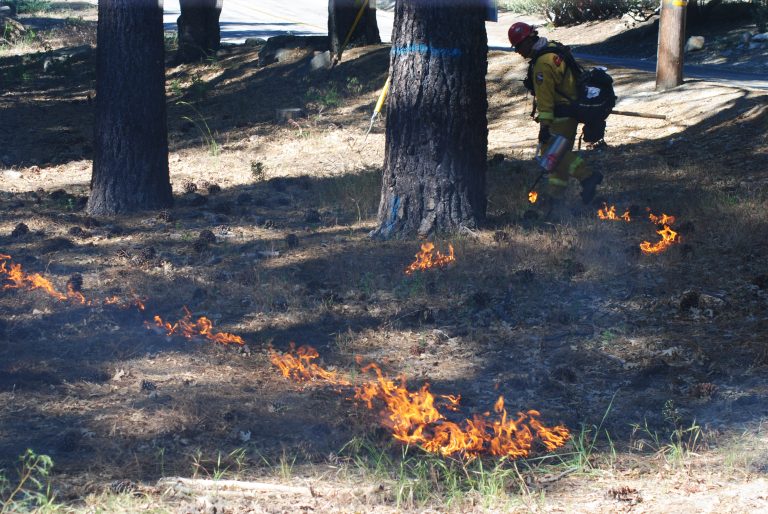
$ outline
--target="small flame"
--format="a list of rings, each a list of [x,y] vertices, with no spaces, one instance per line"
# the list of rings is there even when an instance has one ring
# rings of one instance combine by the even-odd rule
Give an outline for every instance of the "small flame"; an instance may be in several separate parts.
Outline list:
[[[41,289],[54,298],[62,301],[70,298],[74,298],[82,303],[86,303],[85,299],[82,294],[69,287],[67,295],[59,292],[52,283],[41,275],[36,273],[30,274],[23,271],[21,264],[15,264],[11,261],[12,257],[8,255],[0,254],[0,274],[4,274],[8,282],[2,286],[2,290],[13,289],[23,289],[27,288],[31,290]]]
[[[382,418],[394,438],[404,443],[418,445],[426,451],[446,456],[458,454],[470,459],[485,455],[515,458],[524,457],[530,454],[534,440],[537,436],[545,448],[552,450],[563,446],[570,436],[566,426],[545,427],[539,420],[540,413],[535,410],[519,413],[515,419],[510,419],[504,405],[504,399],[500,396],[494,406],[495,415],[485,413],[459,423],[448,420],[441,410],[459,411],[460,396],[448,395],[434,395],[430,390],[429,384],[425,383],[416,391],[408,390],[404,376],[398,382],[385,378],[379,366],[372,363],[362,368],[364,372],[374,371],[376,379],[355,388],[354,398],[372,410],[383,402]],[[302,346],[296,349],[292,343],[289,353],[281,355],[271,351],[270,359],[285,377],[299,381],[324,380],[336,385],[351,385],[347,381],[311,362],[319,356],[312,347]]]
[[[538,198],[538,193],[535,191],[530,191],[528,194],[528,199],[531,204],[536,203],[536,202]]]
[[[74,284],[68,283],[66,287],[66,294],[58,291],[51,281],[36,273],[29,274],[24,271],[21,264],[13,264],[11,255],[0,254],[0,277],[5,276],[6,283],[2,285],[2,290],[15,289],[42,290],[50,296],[58,300],[63,301],[70,299],[82,305],[92,306],[97,304],[108,305],[117,305],[124,307],[134,305],[140,310],[144,310],[143,301],[137,298],[124,302],[117,296],[110,296],[100,301],[87,299],[83,293],[75,288]]]
[[[323,380],[336,385],[350,385],[350,382],[340,377],[335,372],[326,370],[312,362],[320,356],[314,348],[302,345],[296,350],[295,345],[292,341],[289,352],[282,355],[271,349],[269,355],[271,363],[279,368],[284,377],[293,379],[302,382],[306,381]]]
[[[674,224],[676,220],[675,216],[670,216],[664,213],[660,216],[657,216],[652,213],[649,213],[649,218],[654,224],[661,225],[670,225]]]
[[[216,343],[227,344],[232,343],[242,345],[246,342],[239,336],[224,332],[217,332],[213,331],[213,324],[207,317],[203,316],[199,317],[196,321],[192,322],[192,314],[186,306],[183,309],[185,313],[184,317],[173,324],[164,321],[158,314],[153,317],[155,326],[165,330],[167,336],[180,335],[189,339],[196,336],[201,336]],[[144,324],[149,328],[152,326],[148,321]],[[141,303],[139,309],[143,310]]]
[[[651,243],[647,241],[643,241],[640,245],[640,249],[647,254],[653,254],[660,253],[673,244],[679,242],[678,233],[672,230],[668,225],[664,225],[662,229],[656,232],[663,238],[661,240],[655,243]]]
[[[662,213],[661,217],[649,212],[649,218],[651,222],[658,225],[662,225],[662,229],[656,232],[661,236],[661,240],[655,243],[651,243],[647,241],[643,241],[640,245],[641,251],[647,254],[653,254],[660,253],[673,244],[680,241],[678,233],[671,229],[670,225],[675,223],[676,217]]]
[[[600,219],[604,220],[623,221],[627,222],[631,222],[630,210],[629,212],[628,208],[620,217],[616,213],[616,206],[614,205],[609,206],[605,203],[603,203],[603,208],[598,210],[597,214]]]
[[[455,261],[454,250],[453,246],[449,243],[449,255],[442,255],[439,250],[434,252],[435,245],[430,242],[421,243],[421,251],[415,255],[416,260],[405,269],[405,274],[409,275],[418,270],[423,270],[435,267],[443,267],[450,263]]]

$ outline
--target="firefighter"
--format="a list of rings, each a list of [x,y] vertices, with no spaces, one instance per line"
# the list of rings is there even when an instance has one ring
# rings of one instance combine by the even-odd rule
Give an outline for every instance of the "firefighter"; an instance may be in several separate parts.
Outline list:
[[[589,204],[595,196],[597,187],[603,179],[603,175],[596,171],[591,171],[580,155],[573,151],[578,122],[575,118],[567,116],[571,100],[577,97],[576,77],[561,55],[555,52],[543,52],[545,48],[557,46],[557,44],[539,36],[533,27],[523,22],[516,22],[509,27],[508,34],[509,40],[515,52],[530,62],[528,76],[525,83],[534,96],[535,108],[538,112],[536,120],[539,124],[538,140],[540,144],[542,154],[546,153],[554,136],[560,135],[566,138],[568,150],[548,176],[548,191],[549,199],[544,199],[544,208],[548,213],[552,205],[563,198],[569,179],[573,177],[581,182],[581,197],[584,204]]]

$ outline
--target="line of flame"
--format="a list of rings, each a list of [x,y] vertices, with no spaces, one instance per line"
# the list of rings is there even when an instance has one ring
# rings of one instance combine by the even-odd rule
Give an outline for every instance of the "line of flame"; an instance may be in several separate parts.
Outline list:
[[[312,362],[320,356],[314,348],[302,345],[297,350],[295,343],[291,342],[289,352],[280,354],[270,348],[269,355],[271,363],[278,368],[284,377],[301,382],[307,381],[322,380],[335,385],[340,385],[349,386],[351,383],[338,375],[336,372],[326,370]]]
[[[61,301],[72,300],[86,306],[103,305],[116,305],[120,307],[136,306],[140,311],[145,311],[145,304],[143,300],[135,296],[125,301],[118,296],[109,296],[100,300],[89,300],[79,291],[75,290],[72,284],[67,284],[67,294],[59,292],[52,283],[41,275],[36,273],[30,274],[23,271],[21,264],[14,264],[10,255],[0,254],[0,276],[5,276],[7,283],[2,286],[2,290],[13,289],[25,289],[32,290],[41,289],[51,296]],[[229,344],[233,343],[242,345],[246,343],[240,336],[225,332],[217,332],[213,330],[213,323],[205,316],[199,317],[196,321],[192,321],[192,316],[189,310],[184,306],[185,316],[172,325],[168,322],[164,322],[160,316],[155,316],[154,320],[156,325],[166,330],[167,335],[179,335],[189,338],[196,336],[201,336],[216,343]],[[147,321],[145,325],[151,326]]]
[[[449,255],[443,255],[439,250],[435,251],[434,243],[429,242],[421,243],[421,251],[415,255],[416,260],[405,269],[405,275],[411,275],[414,271],[423,270],[435,267],[443,267],[450,263],[455,261],[454,248],[449,243]]]
[[[552,451],[564,445],[570,436],[568,429],[562,425],[547,427],[538,420],[540,413],[535,410],[519,413],[515,419],[510,418],[504,406],[504,400],[501,395],[494,406],[495,416],[488,412],[457,423],[448,420],[439,408],[457,412],[461,396],[433,395],[427,382],[416,391],[409,391],[402,376],[398,383],[383,376],[380,367],[372,363],[363,367],[362,372],[374,372],[376,379],[356,387],[354,398],[372,410],[381,402],[384,406],[381,416],[395,439],[404,443],[418,445],[428,452],[447,456],[458,454],[472,460],[482,455],[515,458],[529,456],[536,436],[546,449]],[[299,381],[324,380],[335,385],[350,385],[349,381],[311,362],[319,356],[314,348],[303,346],[297,348],[291,343],[290,351],[281,355],[271,349],[270,359],[285,377]]]
[[[605,203],[603,203],[603,208],[598,210],[597,214],[600,219],[607,220],[620,221],[631,222],[630,211],[627,209],[620,217],[616,213],[616,206],[614,205],[609,206]]]
[[[15,289],[24,290],[42,290],[50,296],[61,301],[71,300],[84,305],[91,306],[100,304],[105,305],[118,305],[122,307],[135,306],[141,310],[145,308],[142,300],[135,296],[128,300],[123,300],[116,296],[112,296],[101,300],[92,300],[85,297],[82,292],[75,290],[72,284],[67,284],[65,293],[59,292],[50,280],[37,273],[28,273],[24,271],[21,264],[13,263],[11,255],[0,254],[0,277],[4,276],[7,282],[1,286],[3,290]]]
[[[206,316],[200,316],[196,321],[192,321],[192,314],[185,305],[183,309],[185,313],[184,317],[173,324],[164,321],[159,315],[155,315],[153,319],[155,326],[165,330],[167,336],[179,335],[189,339],[197,336],[201,336],[215,343],[244,345],[245,342],[241,336],[225,332],[215,332],[213,329],[213,323]],[[148,329],[153,325],[149,322],[144,322]]]

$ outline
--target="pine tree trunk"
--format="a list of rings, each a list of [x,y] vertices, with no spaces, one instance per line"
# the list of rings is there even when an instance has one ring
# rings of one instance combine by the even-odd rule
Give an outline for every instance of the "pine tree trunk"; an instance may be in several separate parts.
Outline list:
[[[329,13],[328,30],[331,55],[338,56],[353,24],[362,6],[362,1],[367,5],[346,46],[379,44],[381,41],[376,18],[375,4],[367,0],[329,0]]]
[[[416,236],[424,237],[436,232],[452,232],[462,226],[474,227],[484,218],[486,207],[485,182],[487,147],[487,98],[485,82],[487,67],[487,42],[484,22],[485,12],[484,1],[447,3],[441,0],[398,0],[395,11],[392,57],[390,62],[391,82],[387,108],[386,143],[382,191],[378,219],[379,227],[370,235],[383,239]]]
[[[91,191],[87,209],[90,214],[107,215],[168,206],[172,203],[171,187],[169,182],[165,84],[163,27],[162,21],[163,11],[156,0],[100,0],[98,5],[95,146]]]
[[[219,20],[224,0],[180,0],[180,6],[181,14],[177,20],[178,34],[178,48],[175,58],[176,63],[196,62],[214,54],[220,47],[220,27]]]

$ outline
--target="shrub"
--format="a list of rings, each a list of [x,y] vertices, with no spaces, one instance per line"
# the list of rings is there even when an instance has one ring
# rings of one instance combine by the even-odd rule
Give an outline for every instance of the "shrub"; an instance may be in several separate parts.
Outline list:
[[[654,0],[507,0],[504,5],[507,9],[525,14],[542,14],[556,26],[568,25],[588,21],[608,19],[629,13],[639,17],[646,18],[648,13],[652,13],[658,6],[658,1]]]

